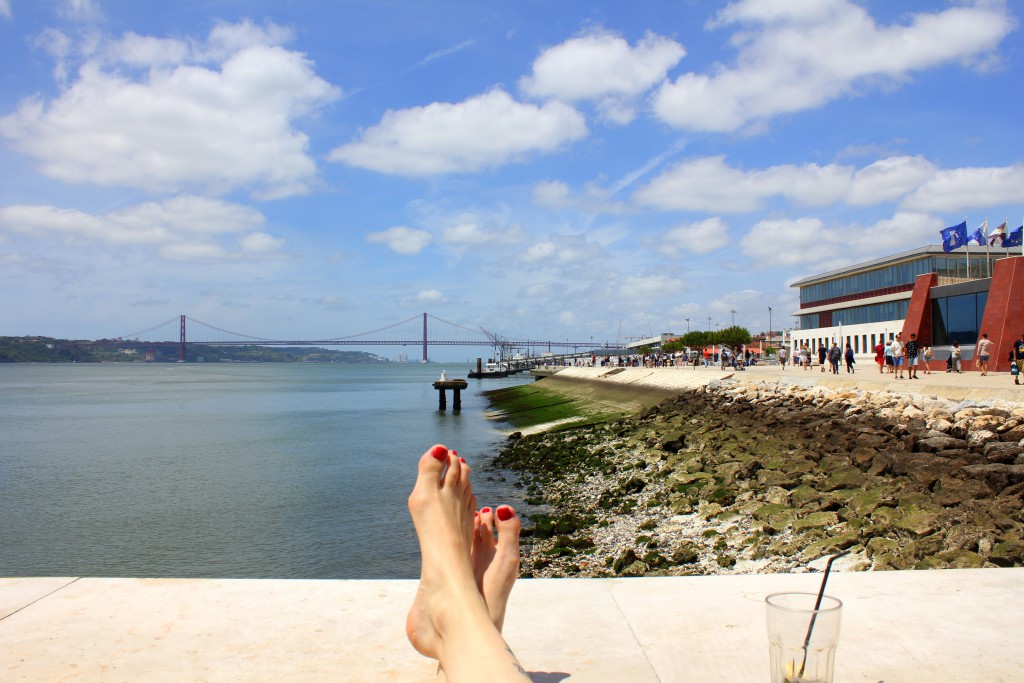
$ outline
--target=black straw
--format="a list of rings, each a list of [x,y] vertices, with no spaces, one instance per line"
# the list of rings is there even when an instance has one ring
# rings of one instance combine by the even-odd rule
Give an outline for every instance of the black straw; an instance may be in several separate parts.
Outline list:
[[[802,677],[806,666],[806,662],[808,655],[808,649],[817,615],[819,609],[823,598],[826,585],[831,568],[834,561],[850,553],[850,548],[829,558],[825,568],[820,588],[815,602],[814,609],[803,647],[804,651],[804,655],[798,676]]]

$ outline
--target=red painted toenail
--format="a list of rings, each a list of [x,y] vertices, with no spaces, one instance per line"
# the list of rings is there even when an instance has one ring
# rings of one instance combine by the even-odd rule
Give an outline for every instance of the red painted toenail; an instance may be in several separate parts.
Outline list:
[[[485,514],[487,514],[491,512],[491,508],[487,507],[485,507],[480,510],[480,513]]]
[[[445,447],[440,445],[435,445],[431,450],[431,455],[435,458],[441,461],[447,461],[448,451]]]
[[[462,463],[466,463],[466,459],[464,458],[460,458],[460,462]]]
[[[497,517],[502,521],[507,521],[514,517],[514,512],[511,507],[507,506],[500,506],[496,511]]]
[[[452,455],[458,457],[458,451],[454,450],[452,450],[450,451]]]

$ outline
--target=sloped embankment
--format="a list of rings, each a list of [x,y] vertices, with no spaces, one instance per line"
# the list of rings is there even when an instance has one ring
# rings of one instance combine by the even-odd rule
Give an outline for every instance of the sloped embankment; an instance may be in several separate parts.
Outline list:
[[[603,423],[609,420],[639,412],[679,393],[679,389],[654,386],[649,384],[615,381],[625,369],[611,368],[599,374],[600,381],[595,381],[593,376],[577,376],[571,368],[533,383],[483,392],[493,408],[488,413],[489,418],[506,422],[524,434],[561,430]],[[699,380],[705,383],[708,378],[702,375]]]

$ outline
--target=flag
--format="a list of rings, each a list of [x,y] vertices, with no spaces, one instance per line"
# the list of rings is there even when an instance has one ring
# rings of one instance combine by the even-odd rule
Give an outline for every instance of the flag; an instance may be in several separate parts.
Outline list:
[[[1001,225],[997,226],[989,236],[989,242],[990,246],[999,246],[1003,245],[1003,242],[1006,237],[1006,222],[1004,221]]]
[[[943,242],[943,248],[944,252],[949,252],[965,245],[967,241],[966,221],[957,225],[946,228],[940,231]]]
[[[1021,226],[1009,233],[1003,242],[1002,246],[1007,248],[1016,246],[1019,247],[1024,245],[1024,226]]]
[[[987,218],[978,228],[975,232],[971,234],[967,241],[968,244],[973,243],[976,245],[981,246],[986,244],[986,236],[984,231],[987,230]]]

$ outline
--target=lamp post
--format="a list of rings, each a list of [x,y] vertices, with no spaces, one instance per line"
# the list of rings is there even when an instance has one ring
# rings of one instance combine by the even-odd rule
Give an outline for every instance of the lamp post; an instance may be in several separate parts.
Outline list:
[[[769,318],[769,322],[768,339],[770,345],[772,336],[772,307],[768,306]]]
[[[735,326],[735,318],[736,310],[734,309],[730,311],[730,312],[732,316],[732,323],[731,321],[732,326]]]
[[[688,335],[689,331],[689,323],[690,319],[688,318],[685,319],[686,325],[686,332]]]
[[[712,319],[710,315],[708,318],[708,332],[712,331],[711,330],[711,323]]]

